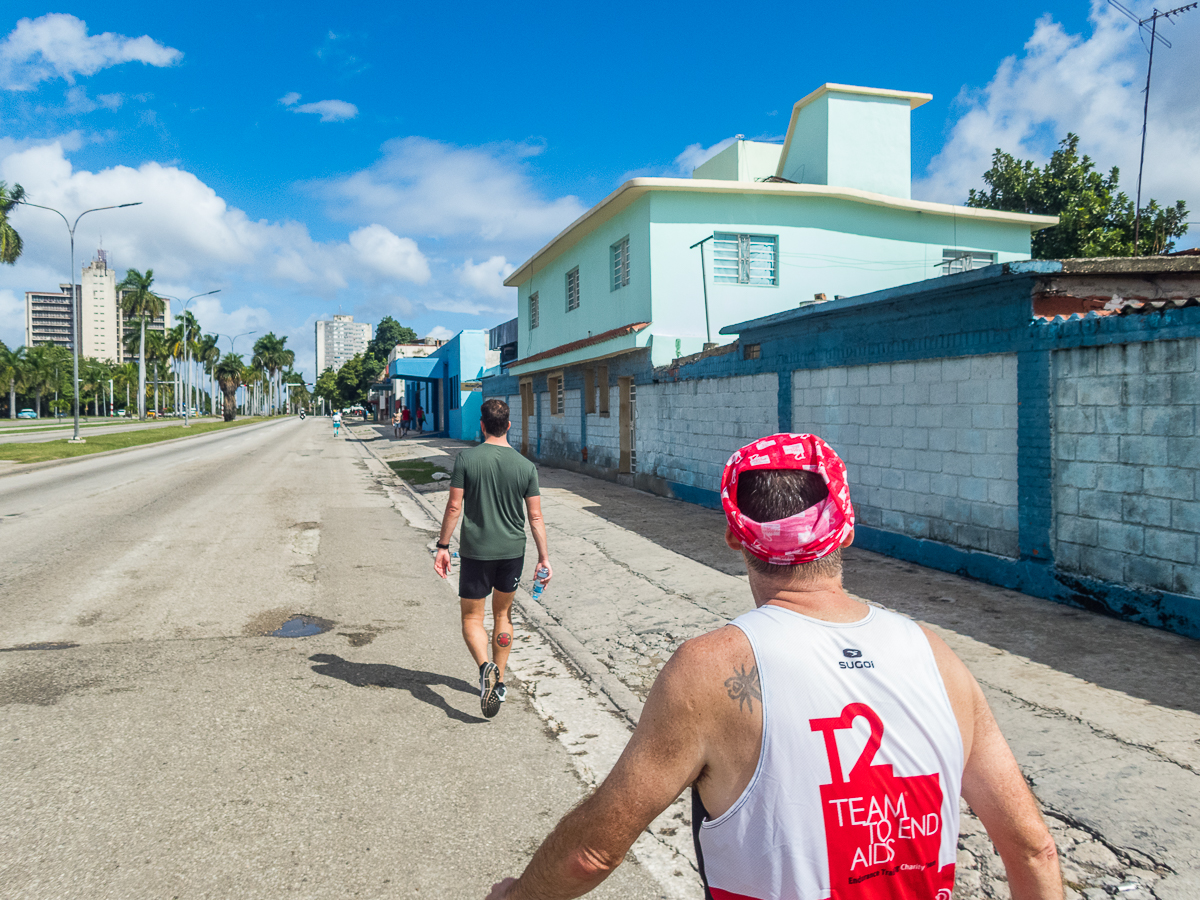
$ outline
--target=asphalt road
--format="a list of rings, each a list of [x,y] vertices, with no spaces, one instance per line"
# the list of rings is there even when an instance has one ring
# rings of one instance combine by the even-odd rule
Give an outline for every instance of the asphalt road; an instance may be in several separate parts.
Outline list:
[[[364,463],[358,442],[334,438],[324,419],[286,420],[0,478],[0,873],[0,896],[11,898],[482,897],[493,879],[519,871],[548,828],[585,790],[569,755],[518,689],[495,721],[480,718],[473,666],[460,643],[454,594],[432,574],[425,533],[411,529]],[[662,892],[643,868],[631,862],[593,896],[652,899]],[[332,622],[326,633],[291,640],[266,635],[296,613]]]
[[[45,431],[36,425],[26,426],[29,430],[14,428],[10,431],[6,431],[0,422],[0,444],[46,442],[68,438],[72,435],[73,423],[64,424],[47,418]],[[81,437],[86,438],[93,435],[118,433],[142,429],[150,429],[182,425],[183,418],[141,423],[118,419],[110,424],[81,423]],[[218,421],[211,417],[197,417],[191,419],[192,422],[209,421]]]

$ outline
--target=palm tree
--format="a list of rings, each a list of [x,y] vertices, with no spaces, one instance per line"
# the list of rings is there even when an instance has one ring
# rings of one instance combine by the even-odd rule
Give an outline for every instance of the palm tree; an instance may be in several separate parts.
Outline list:
[[[146,359],[153,363],[154,379],[154,406],[156,419],[161,411],[159,388],[160,379],[159,367],[160,363],[169,360],[170,354],[168,340],[164,332],[152,331],[142,340],[143,365]],[[144,368],[141,381],[144,386]]]
[[[234,420],[236,407],[236,392],[242,383],[245,369],[242,356],[230,353],[219,358],[213,369],[224,398],[223,407],[223,417],[226,422]]]
[[[114,388],[118,390],[125,389],[127,400],[125,413],[128,415],[128,398],[136,388],[138,383],[138,369],[134,363],[125,363],[118,366],[113,367],[111,376],[114,382]]]
[[[7,382],[9,397],[9,419],[16,419],[16,394],[18,387],[25,389],[27,347],[23,346],[15,348],[9,348],[0,343],[0,383]]]
[[[144,274],[133,268],[127,270],[126,275],[118,288],[122,310],[127,318],[140,317],[139,367],[139,419],[145,419],[146,318],[151,319],[163,315],[165,305],[163,300],[151,291],[153,280],[153,270],[148,268]]]
[[[5,182],[0,181],[0,263],[15,264],[23,249],[23,243],[21,237],[8,221],[8,213],[24,199],[25,194],[24,190],[20,184],[14,184],[11,190]]]
[[[197,343],[196,360],[204,366],[204,370],[210,377],[210,408],[212,415],[216,414],[216,386],[214,366],[221,356],[218,346],[218,336],[210,334],[204,334]]]
[[[26,375],[26,388],[35,392],[36,402],[35,407],[39,416],[42,415],[42,400],[43,394],[55,391],[70,368],[70,353],[65,348],[50,344],[42,344],[34,347],[27,352]]]

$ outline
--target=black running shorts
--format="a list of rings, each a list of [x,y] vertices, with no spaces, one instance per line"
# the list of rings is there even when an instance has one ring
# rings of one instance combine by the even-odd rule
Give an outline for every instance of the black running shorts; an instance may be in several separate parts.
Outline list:
[[[462,557],[460,561],[459,597],[469,599],[479,599],[488,597],[494,589],[503,592],[512,592],[516,590],[522,571],[524,559],[520,557],[510,559],[488,560],[479,560]]]

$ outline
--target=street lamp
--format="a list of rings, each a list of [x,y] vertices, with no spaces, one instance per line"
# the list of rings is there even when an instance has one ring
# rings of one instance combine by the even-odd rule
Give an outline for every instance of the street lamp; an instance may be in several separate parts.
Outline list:
[[[190,360],[188,336],[187,305],[195,299],[221,292],[220,288],[189,297],[185,302],[169,295],[160,294],[181,303],[183,311],[180,317],[183,325],[183,340],[185,353],[184,370],[185,383],[184,388],[185,397],[184,402],[184,427],[190,427],[189,419],[190,405],[190,373],[189,368]]]
[[[84,215],[93,212],[141,205],[141,201],[90,209],[80,213],[73,225],[60,210],[21,200],[20,204],[54,212],[62,218],[69,231],[71,257],[70,280],[72,299],[72,335],[74,406],[74,429],[71,443],[81,443],[85,441],[80,437],[79,416],[79,379],[78,364],[82,325],[82,317],[79,309],[74,270],[74,241],[75,229]]]

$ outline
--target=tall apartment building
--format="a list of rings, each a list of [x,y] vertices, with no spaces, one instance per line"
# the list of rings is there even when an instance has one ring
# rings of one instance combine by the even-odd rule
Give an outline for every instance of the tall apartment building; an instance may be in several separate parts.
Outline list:
[[[356,355],[365,352],[372,337],[372,325],[368,323],[355,323],[351,315],[335,315],[332,321],[322,320],[315,323],[316,357],[316,370],[318,375],[330,367],[336,372],[343,364]]]
[[[47,344],[54,344],[68,348],[72,347],[74,333],[71,309],[71,285],[62,283],[58,292],[40,291],[25,291],[25,345],[29,347]]]
[[[73,330],[71,310],[71,285],[62,283],[58,292],[26,291],[26,347],[50,343],[70,348],[77,332],[80,338],[79,351],[81,356],[120,363],[137,359],[136,347],[131,354],[124,346],[125,317],[120,308],[115,269],[110,266],[107,252],[100,249],[92,261],[83,266],[80,283],[76,285],[78,304]],[[163,332],[171,321],[170,301],[164,298],[164,313],[148,322],[147,330]]]

